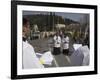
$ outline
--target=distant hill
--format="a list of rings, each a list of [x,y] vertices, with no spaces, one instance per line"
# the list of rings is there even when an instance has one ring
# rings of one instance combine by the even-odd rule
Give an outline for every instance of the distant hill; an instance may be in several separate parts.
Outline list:
[[[58,24],[63,24],[68,25],[74,23],[80,23],[73,20],[66,18],[65,19],[60,16],[54,15],[48,15],[44,14],[46,15],[40,14],[35,14],[33,15],[24,15],[24,17],[28,19],[30,21],[31,29],[35,23],[36,24],[37,24],[40,31],[47,30],[48,31],[52,30],[52,28],[55,24],[60,23]]]

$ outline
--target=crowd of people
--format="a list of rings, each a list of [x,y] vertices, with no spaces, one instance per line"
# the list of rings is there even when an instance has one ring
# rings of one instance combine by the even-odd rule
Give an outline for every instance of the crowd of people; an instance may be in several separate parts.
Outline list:
[[[87,34],[85,39],[84,37],[77,39],[74,40],[72,37],[73,41],[72,46],[74,49],[72,53],[70,52],[70,48],[72,47],[69,47],[71,39],[70,40],[71,36],[68,35],[70,34],[63,34],[63,32],[61,36],[59,32],[58,32],[54,35],[53,40],[53,55],[65,54],[63,55],[71,57],[70,58],[71,66],[84,66],[89,65],[90,59],[90,52],[89,47],[90,49],[89,44],[89,37]],[[73,45],[74,45],[74,44],[77,45],[75,49]]]
[[[53,43],[54,47],[53,48],[53,54],[55,54],[56,55],[61,53],[61,47],[62,49],[62,53],[68,55],[69,51],[69,36],[66,34],[62,35],[64,34],[60,35],[60,33],[58,31],[53,38]]]
[[[53,49],[53,54],[58,54],[62,53],[68,55],[69,55],[69,46],[71,41],[72,46],[74,44],[78,44],[87,45],[89,49],[89,38],[88,33],[85,38],[82,36],[80,36],[80,37],[76,39],[75,36],[73,37],[69,34],[71,33],[63,33],[62,31],[60,35],[60,31],[57,31],[53,38],[53,46],[54,44]],[[62,51],[62,52],[61,53],[61,51]]]
[[[38,57],[37,57],[33,47],[27,40],[28,35],[29,37],[30,29],[30,25],[29,21],[25,18],[23,18],[23,27],[22,38],[23,42],[22,40],[23,44],[23,48],[22,49],[23,51],[22,56],[23,54],[22,59],[22,64],[23,62],[22,67],[22,69],[26,69],[37,68],[44,68],[44,67],[41,63]]]
[[[30,28],[30,24],[28,20],[24,18],[23,19],[23,34],[22,32],[23,36],[22,34],[23,46],[23,59],[22,57],[23,64],[22,68],[24,69],[31,68],[44,68],[44,66],[45,65],[41,64],[41,62],[38,57],[37,57],[33,47],[29,42],[28,44],[27,37],[29,36]],[[70,38],[68,34],[64,34],[59,32],[60,31],[57,31],[53,38],[53,53],[51,54],[57,55],[61,53],[66,54],[64,55],[69,55],[69,46]],[[84,46],[80,48],[79,51],[77,49],[75,53],[75,50],[72,56],[71,56],[73,64],[79,63],[77,61],[77,58],[76,60],[75,60],[76,56],[75,54],[79,53],[78,54],[78,55],[82,53],[83,57],[84,56],[86,56],[86,60],[84,57],[84,64],[89,64],[89,50],[87,46],[84,47]],[[84,42],[88,44],[90,43],[86,41],[88,41],[90,40],[86,40],[87,39],[89,38],[87,38],[84,40],[87,42]],[[82,60],[83,58],[82,56],[82,58],[80,57]],[[84,53],[85,50],[86,53]],[[86,55],[87,53],[87,57]],[[76,61],[75,63],[74,61],[75,61]]]

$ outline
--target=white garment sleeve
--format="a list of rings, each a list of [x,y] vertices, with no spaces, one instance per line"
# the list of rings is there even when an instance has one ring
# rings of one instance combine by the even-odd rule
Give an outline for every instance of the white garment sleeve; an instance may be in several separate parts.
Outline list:
[[[83,46],[82,48],[84,57],[83,62],[82,66],[83,64],[83,66],[88,65],[89,65],[90,59],[90,52],[88,46]]]
[[[23,48],[23,67],[24,69],[35,68],[44,68],[44,67],[40,62],[38,58],[35,53],[34,48],[30,45],[26,46],[28,47]]]

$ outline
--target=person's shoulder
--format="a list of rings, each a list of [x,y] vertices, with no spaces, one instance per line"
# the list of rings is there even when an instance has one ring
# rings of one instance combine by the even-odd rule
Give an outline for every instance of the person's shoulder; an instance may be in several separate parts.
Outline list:
[[[61,38],[61,36],[57,36],[60,38]]]
[[[56,35],[52,38],[55,39],[56,39]]]
[[[23,47],[26,48],[31,48],[29,49],[33,48],[32,45],[27,42],[23,42]]]
[[[66,38],[69,38],[69,36],[66,36]]]
[[[83,50],[88,51],[89,51],[89,49],[87,45],[86,45],[82,47]]]
[[[79,50],[83,52],[88,53],[89,53],[89,49],[87,45],[79,47],[78,51]]]

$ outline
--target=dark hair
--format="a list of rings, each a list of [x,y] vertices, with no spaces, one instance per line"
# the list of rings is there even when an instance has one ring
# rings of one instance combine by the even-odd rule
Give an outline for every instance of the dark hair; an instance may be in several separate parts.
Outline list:
[[[28,21],[29,23],[28,19],[24,18],[23,19],[23,25],[26,25],[27,23]]]

